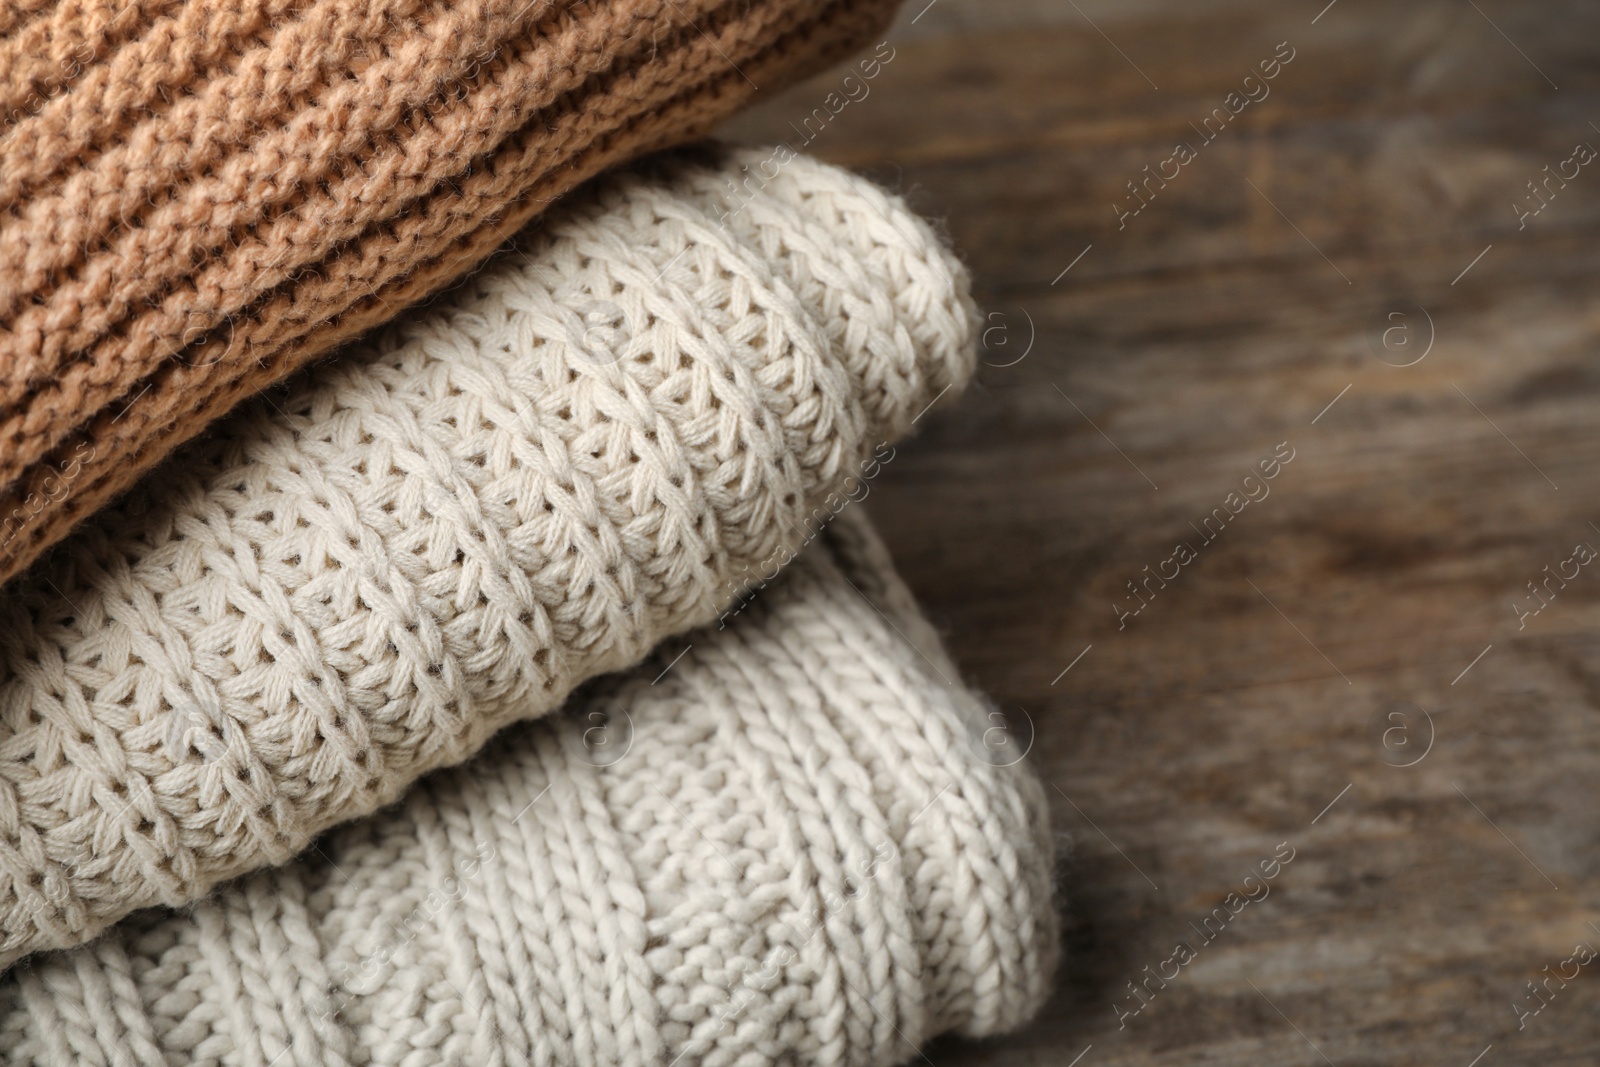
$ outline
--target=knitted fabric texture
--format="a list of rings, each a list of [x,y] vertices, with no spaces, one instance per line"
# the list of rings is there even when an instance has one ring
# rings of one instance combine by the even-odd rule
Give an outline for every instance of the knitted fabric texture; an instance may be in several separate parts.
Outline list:
[[[982,1036],[1020,1025],[1041,1004],[1058,950],[1044,790],[1025,763],[994,766],[988,710],[965,688],[857,509],[850,509],[730,626],[691,634],[682,660],[674,641],[633,678],[605,680],[556,716],[512,729],[469,765],[426,779],[400,806],[333,833],[302,861],[248,877],[183,913],[141,913],[89,947],[29,959],[0,985],[0,1047],[9,1063],[234,1063],[308,1067],[351,1064],[880,1065],[916,1058],[916,1046],[946,1029]]]
[[[974,362],[974,314],[961,265],[901,202],[843,170],[796,158],[730,213],[729,183],[771,153],[739,152],[719,167],[687,162],[656,175],[624,174],[551,216],[525,255],[509,256],[365,349],[307,375],[287,397],[261,396],[93,520],[14,586],[0,605],[0,966],[36,949],[80,944],[135,908],[192,901],[220,880],[291,857],[327,826],[385,805],[425,771],[465,759],[506,722],[550,711],[582,680],[635,662],[664,637],[710,621],[733,601],[743,579],[783,561],[878,470],[884,450],[943,391],[964,382]],[[599,325],[573,309],[606,307]]]
[[[0,5],[0,582],[10,577],[176,446],[244,398],[467,273],[549,202],[609,165],[701,134],[754,94],[814,69],[869,41],[890,18],[896,0],[28,0]]]

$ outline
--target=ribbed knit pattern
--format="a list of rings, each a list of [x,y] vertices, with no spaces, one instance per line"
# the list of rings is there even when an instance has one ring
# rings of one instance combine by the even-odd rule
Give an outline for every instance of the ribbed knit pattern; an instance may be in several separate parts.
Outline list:
[[[751,96],[863,45],[888,21],[895,0],[37,0],[0,5],[0,582],[11,576],[172,449],[245,397],[473,269],[548,202],[610,164],[704,132]]]
[[[425,780],[400,806],[332,834],[302,861],[234,883],[188,912],[139,915],[91,946],[28,960],[0,988],[0,1050],[11,1064],[245,1064],[316,1067],[351,1064],[882,1065],[916,1059],[916,1046],[946,1029],[981,1036],[1019,1025],[1041,1004],[1057,951],[1047,804],[1028,765],[993,766],[982,738],[992,724],[983,705],[965,689],[856,509],[850,509],[730,626],[687,635],[691,650],[656,679],[678,651],[671,643],[634,677],[600,686],[555,717],[513,729],[467,766]]]
[[[662,638],[716,618],[748,575],[780,561],[858,489],[881,443],[898,437],[940,393],[965,381],[973,363],[975,317],[962,267],[904,204],[845,171],[800,158],[730,202],[729,183],[770,153],[738,152],[719,167],[695,164],[616,177],[552,214],[525,254],[508,256],[364,349],[306,375],[288,395],[263,395],[87,525],[13,587],[0,605],[0,966],[36,949],[78,945],[137,907],[192,901],[221,879],[289,858],[324,828],[392,801],[423,772],[464,759],[505,723],[550,711],[583,679],[635,662]]]

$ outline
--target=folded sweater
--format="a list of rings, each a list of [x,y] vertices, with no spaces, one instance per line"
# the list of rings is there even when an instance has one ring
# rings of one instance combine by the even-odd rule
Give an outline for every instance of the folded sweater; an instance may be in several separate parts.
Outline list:
[[[325,828],[395,800],[421,773],[465,759],[502,725],[554,709],[581,680],[634,663],[661,640],[732,610],[893,457],[889,443],[972,369],[975,319],[963,270],[926,224],[865,180],[808,159],[790,158],[759,185],[746,176],[774,154],[745,150],[714,165],[690,161],[616,176],[552,213],[525,252],[505,257],[364,348],[306,374],[287,395],[263,394],[84,526],[0,597],[0,967],[35,949],[78,945],[137,907],[193,901],[220,880],[290,858]]]
[[[702,133],[750,97],[864,45],[891,17],[893,0],[148,0],[31,0],[0,5],[0,581],[5,581],[177,445],[245,397],[464,275],[549,202],[611,164]]]
[[[141,912],[89,946],[31,958],[0,982],[0,1054],[12,1064],[233,1064],[326,1067],[354,1064],[735,1065],[885,1065],[916,1059],[918,1045],[947,1029],[978,1037],[1019,1026],[1042,1002],[1058,950],[1044,791],[1026,764],[995,758],[993,713],[965,688],[856,507],[849,509],[737,618],[670,643],[634,676],[598,683],[556,716],[510,729],[468,765],[427,778],[398,806],[332,833],[297,863],[245,877],[184,912]]]

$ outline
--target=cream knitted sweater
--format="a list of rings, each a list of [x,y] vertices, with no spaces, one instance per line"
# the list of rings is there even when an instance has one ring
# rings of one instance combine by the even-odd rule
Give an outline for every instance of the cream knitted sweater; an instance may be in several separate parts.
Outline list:
[[[34,950],[80,944],[139,907],[193,901],[222,879],[289,859],[325,828],[390,803],[423,772],[462,761],[507,722],[549,712],[582,680],[635,662],[664,637],[712,620],[734,600],[740,578],[779,563],[874,470],[874,452],[972,368],[974,318],[962,268],[903,203],[844,171],[808,160],[747,151],[720,162],[618,176],[550,215],[525,252],[508,256],[364,349],[247,408],[92,521],[8,590],[0,607],[0,967]],[[601,877],[585,858],[561,848],[550,859]],[[619,956],[607,965],[623,999],[633,987]]]
[[[1045,795],[1026,763],[1000,767],[986,743],[987,709],[965,688],[857,509],[851,508],[735,621],[670,642],[640,671],[596,686],[556,716],[510,729],[467,766],[426,778],[400,806],[332,833],[301,861],[238,881],[189,910],[138,915],[88,947],[33,957],[0,984],[0,1055],[14,1064],[228,1064],[322,1067],[350,1064],[738,1065],[884,1065],[916,1058],[916,1046],[946,1029],[981,1036],[1019,1025],[1041,1004],[1058,949]]]

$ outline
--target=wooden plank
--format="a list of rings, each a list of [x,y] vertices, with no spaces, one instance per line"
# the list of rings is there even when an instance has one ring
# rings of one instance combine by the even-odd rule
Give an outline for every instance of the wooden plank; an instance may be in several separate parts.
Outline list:
[[[1600,948],[1596,799],[1600,794],[1600,581],[1585,568],[1524,621],[1513,609],[1584,541],[1600,549],[1600,318],[1590,309],[1600,267],[1600,167],[1585,166],[1521,227],[1512,203],[1583,140],[1600,147],[1599,7],[1593,4],[1232,2],[1217,5],[1003,2],[913,0],[889,38],[896,56],[807,149],[866,171],[942,220],[969,263],[992,329],[976,385],[901,451],[866,504],[969,679],[1032,720],[1062,842],[1067,954],[1057,998],[1029,1030],[995,1042],[942,1041],[926,1052],[932,1064],[1067,1064],[1092,1043],[1080,1066],[1175,1064],[1472,1064],[1581,1063],[1600,1042],[1600,979],[1589,965],[1519,1030],[1515,1004],[1581,941]],[[1297,51],[1260,103],[1249,105],[1120,231],[1112,204],[1284,40]],[[1246,907],[1121,1029],[1130,983],[1161,962],[1282,841],[1296,851],[1263,900]],[[772,99],[726,131],[741,141],[781,140],[840,80],[836,70]],[[1283,441],[1295,458],[1209,542],[1194,529]],[[1186,540],[1197,556],[1118,629],[1138,582]],[[1379,342],[1393,312],[1434,346],[1419,363]]]

